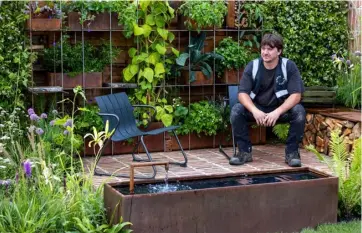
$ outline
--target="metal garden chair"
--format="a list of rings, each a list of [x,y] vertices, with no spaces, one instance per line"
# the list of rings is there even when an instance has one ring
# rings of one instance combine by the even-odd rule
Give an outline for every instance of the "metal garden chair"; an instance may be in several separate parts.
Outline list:
[[[230,109],[238,102],[238,86],[228,86],[228,97]],[[219,145],[219,152],[221,152],[226,158],[230,160],[231,157],[234,156],[236,155],[236,150],[234,134],[233,129],[232,131],[233,149],[233,155],[230,157],[224,150],[222,147],[221,142]],[[226,117],[228,116],[224,116],[222,117]],[[223,112],[226,113],[226,111]]]
[[[138,128],[136,124],[136,120],[133,113],[134,107],[151,108],[156,113],[155,107],[148,105],[131,105],[127,95],[123,92],[121,93],[111,94],[97,97],[95,98],[100,110],[99,116],[102,116],[104,122],[109,121],[109,127],[110,131],[114,129],[116,130],[110,139],[105,143],[109,143],[109,141],[118,142],[131,138],[137,137],[138,140],[132,152],[133,161],[152,161],[152,158],[144,142],[144,137],[150,135],[156,135],[168,131],[172,131],[181,150],[184,160],[183,162],[170,162],[170,164],[175,164],[186,168],[188,159],[175,132],[175,130],[180,126],[171,126],[147,131],[143,131]],[[147,156],[147,159],[142,159],[136,156],[135,152],[141,142]],[[104,173],[98,172],[96,168],[93,174],[98,175],[124,177],[129,177],[128,175]],[[146,177],[134,177],[137,178],[148,178],[153,179],[156,175],[156,170],[154,166],[152,166],[153,170],[153,175]],[[101,156],[98,157],[95,167],[97,165]]]

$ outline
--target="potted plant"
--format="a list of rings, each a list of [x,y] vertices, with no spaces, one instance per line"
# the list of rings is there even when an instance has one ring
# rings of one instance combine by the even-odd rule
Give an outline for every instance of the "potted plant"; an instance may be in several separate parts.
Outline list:
[[[184,144],[186,149],[189,142],[189,135],[190,137],[190,149],[202,148],[213,147],[213,137],[224,128],[222,114],[216,103],[209,101],[201,101],[194,103],[190,104],[189,109],[188,115],[184,119],[182,126],[176,132],[182,136],[179,137],[182,144]],[[173,149],[177,150],[177,142],[175,141],[172,143]]]
[[[102,71],[106,65],[110,63],[110,60],[115,58],[118,54],[120,50],[114,47],[111,55],[109,51],[109,45],[105,44],[99,47],[96,47],[87,42],[82,43],[78,42],[71,46],[68,36],[64,36],[62,45],[59,43],[55,43],[49,48],[44,49],[44,66],[49,71],[48,86],[61,86],[64,88],[72,88],[79,85],[85,87],[102,87]],[[83,64],[84,66],[84,80],[83,77]],[[83,45],[84,47],[84,58],[83,55]]]
[[[137,22],[137,14],[132,13],[138,8],[129,1],[70,1],[65,4],[65,10],[69,18],[67,19],[69,30],[80,30],[85,29],[89,31],[94,30],[123,30],[123,24],[126,30],[123,32],[128,39],[131,35],[126,31],[133,28],[133,23]]]
[[[262,5],[260,2],[254,1],[244,1],[246,2],[238,1],[230,1],[228,5],[228,11],[227,26],[230,28],[249,28],[258,29],[262,25],[263,17],[264,19]]]
[[[239,45],[238,42],[234,41],[231,37],[227,37],[222,40],[214,51],[225,59],[219,61],[216,66],[216,72],[218,77],[221,78],[221,83],[238,84],[242,75],[243,68],[249,60],[250,53],[249,50],[244,47]]]
[[[185,21],[185,25],[190,29],[196,29],[199,33],[202,29],[206,29],[212,27],[221,27],[224,21],[224,18],[227,12],[227,6],[224,0],[205,1],[203,0],[197,0],[193,1],[186,1],[180,6],[179,10],[182,15],[186,17]]]
[[[213,84],[213,71],[211,67],[214,61],[218,62],[224,59],[221,55],[212,52],[206,53],[202,53],[201,51],[204,46],[204,41],[206,37],[205,31],[199,35],[199,36],[195,38],[191,38],[191,43],[188,47],[187,52],[181,54],[176,60],[177,67],[175,68],[176,76],[179,76],[181,72],[181,74],[184,80],[188,80],[184,83],[191,83],[191,85],[209,84]]]
[[[26,21],[26,28],[33,31],[53,31],[61,29],[61,21],[62,13],[57,3],[49,1],[47,3],[35,1],[28,2],[26,13],[28,13],[31,18]]]

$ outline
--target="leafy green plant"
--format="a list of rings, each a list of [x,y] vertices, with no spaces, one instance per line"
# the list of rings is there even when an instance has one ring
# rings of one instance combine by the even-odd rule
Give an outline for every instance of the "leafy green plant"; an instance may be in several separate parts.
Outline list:
[[[219,54],[213,53],[202,53],[201,50],[203,49],[206,36],[206,32],[202,32],[198,37],[192,38],[189,46],[188,47],[187,52],[180,54],[176,61],[177,66],[176,67],[176,75],[179,76],[180,70],[190,70],[190,82],[196,81],[196,72],[201,71],[207,78],[211,77],[213,72],[211,67],[214,61],[219,62],[225,58]]]
[[[330,0],[332,1],[285,1],[267,0],[262,5],[264,14],[263,28],[269,30],[274,30],[283,36],[284,43],[283,56],[293,60],[297,65],[306,86],[327,86],[331,87],[335,85],[335,81],[337,74],[330,60],[330,54],[338,50],[342,54],[346,54],[348,41],[348,28],[347,19],[348,3],[344,1]]]
[[[219,0],[209,1],[199,0],[195,0],[191,1],[185,1],[179,8],[180,13],[186,17],[185,24],[189,29],[193,29],[193,25],[195,25],[197,31],[200,32],[203,28],[216,26],[217,27],[221,27],[224,21],[224,18],[227,12],[227,6],[224,0]]]
[[[196,132],[198,135],[203,134],[211,136],[212,135],[216,135],[219,130],[222,129],[222,125],[223,121],[222,116],[218,108],[214,103],[207,101],[201,101],[199,102],[190,104],[189,109],[189,114],[186,116],[184,124],[176,131],[182,135],[185,134]]]
[[[348,107],[355,108],[361,108],[361,65],[362,61],[361,59],[361,55],[357,56],[351,55],[351,60],[346,60],[342,57],[340,58],[333,54],[333,62],[338,69],[337,84],[338,88],[337,89],[337,100],[341,103]]]
[[[259,2],[249,1],[247,1],[243,3],[241,8],[239,9],[238,10],[238,22],[243,22],[241,18],[246,18],[245,24],[238,24],[235,26],[240,27],[246,27],[255,29],[259,28],[262,24],[263,19],[264,17],[263,13],[262,4]]]
[[[121,50],[117,47],[113,46],[111,50],[109,44],[105,43],[101,47],[96,47],[87,42],[81,43],[83,42],[78,42],[74,45],[71,45],[70,41],[68,36],[63,36],[63,43],[54,43],[52,47],[44,49],[44,65],[46,69],[50,72],[61,72],[63,67],[63,72],[68,74],[71,76],[75,76],[83,72],[83,59],[84,61],[84,72],[102,72],[105,66],[111,63],[111,60],[114,60]],[[83,45],[84,47],[84,60],[83,57]]]
[[[165,56],[168,54],[179,55],[179,52],[171,44],[175,37],[173,33],[165,29],[166,25],[169,24],[174,15],[174,9],[170,7],[167,1],[140,1],[139,4],[138,14],[141,20],[144,24],[140,26],[134,23],[133,28],[133,33],[139,46],[138,48],[130,48],[128,52],[133,61],[123,70],[123,76],[126,81],[136,81],[139,87],[134,91],[134,98],[144,104],[149,104],[158,108],[157,119],[161,120],[166,127],[172,124],[172,114],[173,110],[171,105],[167,104],[167,100],[162,98],[164,89],[163,86],[159,87],[165,78],[167,64],[173,64],[174,60]]]
[[[88,105],[80,109],[82,111],[76,116],[75,117],[75,132],[78,134],[83,136],[88,133],[92,131],[92,127],[94,127],[99,131],[104,128],[103,127],[103,123],[102,118],[98,115],[99,111],[99,110],[98,106],[94,105]]]
[[[173,99],[173,107],[175,110],[173,116],[174,121],[174,125],[181,125],[184,121],[188,113],[188,107],[187,109],[184,105],[184,103],[181,98],[182,97],[178,97]]]
[[[23,30],[24,24],[28,16],[23,12],[26,8],[26,1],[2,1],[0,9],[0,68],[0,84],[1,88],[0,93],[0,106],[6,111],[11,113],[16,107],[24,109],[25,96],[24,94],[28,85],[28,81],[31,76],[31,71],[32,63],[35,59],[34,54],[30,53],[29,49],[24,45],[28,44],[28,39]]]
[[[287,139],[290,126],[290,124],[276,124],[272,129],[273,132],[281,141],[285,142]]]
[[[311,145],[305,148],[311,151],[317,155],[318,159],[326,163],[334,175],[338,176],[339,180],[339,216],[348,217],[354,214],[361,215],[361,148],[362,138],[357,139],[354,143],[354,147],[353,152],[349,155],[346,150],[346,146],[344,142],[344,137],[340,136],[340,130],[335,130],[331,132],[330,148],[332,153],[332,160],[327,159],[323,156]]]
[[[235,69],[239,69],[243,67],[247,64],[249,60],[249,56],[250,52],[245,47],[241,46],[239,46],[238,42],[234,41],[231,37],[227,37],[222,40],[219,44],[215,50],[215,52],[224,58],[218,63],[216,68],[218,77],[221,77],[226,69],[230,70]]]

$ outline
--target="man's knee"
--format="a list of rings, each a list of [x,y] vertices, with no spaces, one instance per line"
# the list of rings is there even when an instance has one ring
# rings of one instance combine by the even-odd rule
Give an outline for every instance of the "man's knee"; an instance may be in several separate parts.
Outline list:
[[[301,123],[305,122],[306,114],[306,112],[304,108],[301,104],[298,104],[294,106],[291,110],[292,116],[294,121],[301,122]]]
[[[245,108],[242,104],[238,103],[236,103],[231,110],[230,117],[231,123],[235,122],[238,118],[239,117],[244,115],[245,113]]]

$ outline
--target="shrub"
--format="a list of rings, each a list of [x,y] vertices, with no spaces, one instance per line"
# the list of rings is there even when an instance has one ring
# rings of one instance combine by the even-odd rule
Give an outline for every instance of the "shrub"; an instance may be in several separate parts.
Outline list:
[[[202,28],[215,26],[217,27],[221,27],[224,21],[224,18],[227,12],[227,7],[224,0],[209,1],[199,0],[192,1],[185,1],[185,3],[180,6],[179,10],[183,15],[187,17],[185,24],[189,29],[193,29],[193,22],[198,32],[200,32]]]
[[[284,44],[283,56],[287,57],[295,62],[301,72],[301,75],[306,86],[335,86],[336,73],[330,61],[330,54],[339,51],[343,54],[346,54],[348,37],[347,16],[347,1],[284,1],[276,1],[273,0],[264,2],[264,29],[273,29],[283,36]]]

